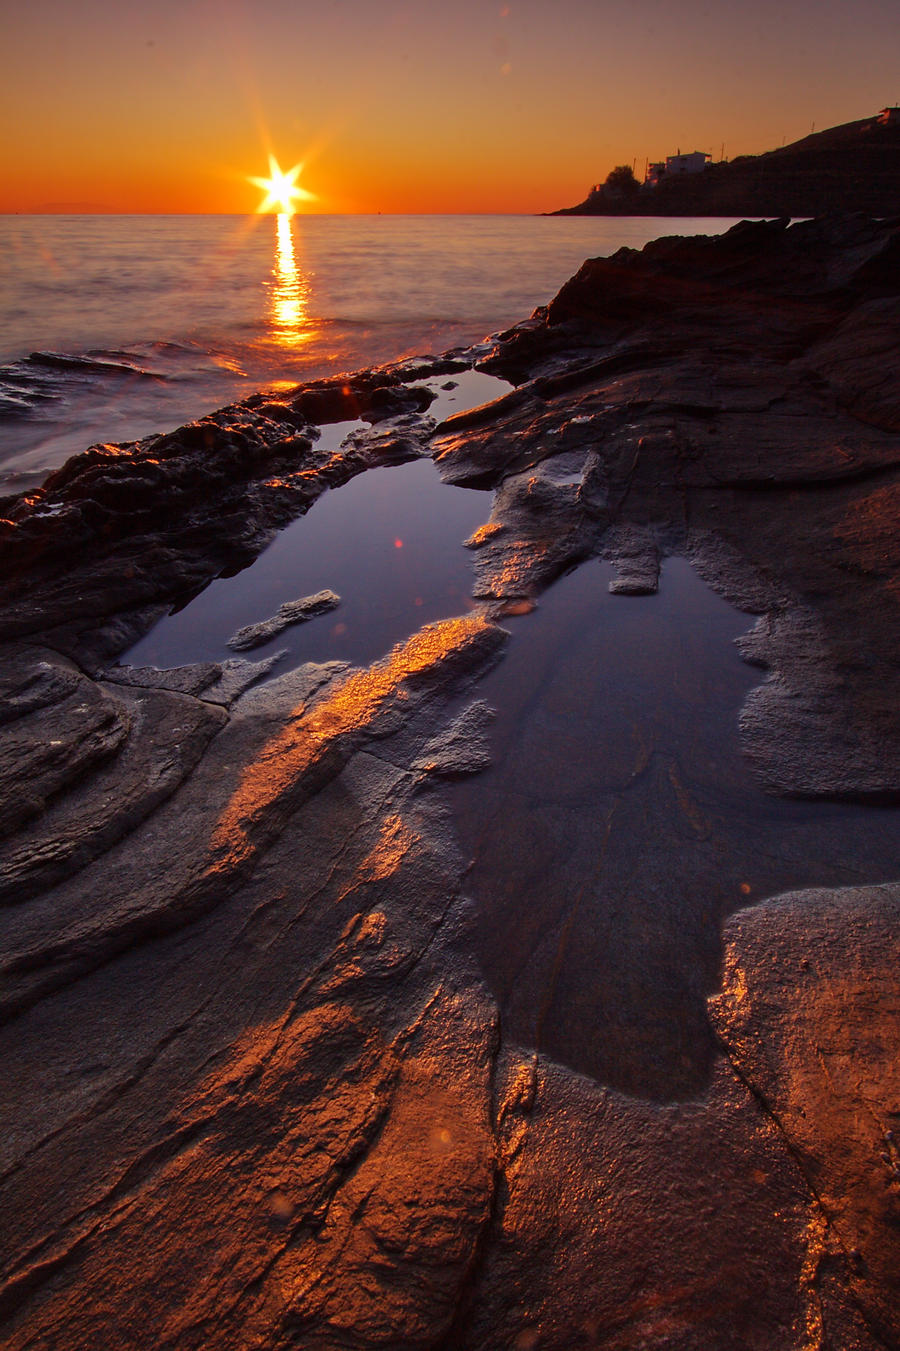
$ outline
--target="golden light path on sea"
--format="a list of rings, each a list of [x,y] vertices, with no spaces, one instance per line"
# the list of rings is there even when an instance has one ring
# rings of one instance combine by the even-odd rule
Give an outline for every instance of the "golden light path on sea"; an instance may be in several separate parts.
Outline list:
[[[313,332],[308,323],[309,284],[296,262],[291,215],[285,211],[277,215],[275,260],[272,271],[271,310],[270,316],[272,337],[280,346],[291,347],[310,338]]]

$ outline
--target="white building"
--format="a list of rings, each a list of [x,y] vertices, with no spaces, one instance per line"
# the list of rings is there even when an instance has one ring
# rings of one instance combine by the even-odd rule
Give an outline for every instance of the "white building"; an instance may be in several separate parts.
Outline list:
[[[694,150],[694,152],[687,154],[678,153],[673,156],[667,156],[665,164],[665,171],[667,176],[685,174],[692,174],[702,172],[712,160],[711,154]]]

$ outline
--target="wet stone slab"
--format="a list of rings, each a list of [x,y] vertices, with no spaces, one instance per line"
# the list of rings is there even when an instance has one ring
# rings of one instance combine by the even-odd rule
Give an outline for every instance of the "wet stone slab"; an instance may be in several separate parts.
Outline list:
[[[336,608],[340,603],[340,597],[326,589],[312,595],[281,603],[274,615],[256,624],[246,626],[237,631],[228,641],[228,646],[235,651],[249,650],[265,644],[291,626],[309,621]]]

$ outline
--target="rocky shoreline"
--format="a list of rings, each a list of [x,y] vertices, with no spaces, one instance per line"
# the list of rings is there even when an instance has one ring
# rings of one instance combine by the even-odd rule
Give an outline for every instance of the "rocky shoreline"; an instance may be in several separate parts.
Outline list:
[[[741,711],[741,747],[755,780],[773,798],[896,807],[900,800],[898,509],[900,502],[900,225],[849,217],[737,226],[722,238],[669,239],[586,263],[546,309],[482,347],[255,397],[160,438],[87,450],[25,496],[0,502],[0,739],[4,1104],[2,1329],[8,1347],[569,1348],[900,1347],[898,971],[899,873],[763,899],[725,921],[722,982],[707,1004],[718,1053],[703,1092],[669,1103],[617,1091],[511,1038],[474,955],[467,872],[447,789],[490,763],[489,716],[478,682],[505,657],[506,626],[569,569],[607,559],[622,606],[656,589],[663,559],[684,556],[713,589],[751,616],[741,655],[761,672]],[[371,468],[428,456],[446,482],[492,489],[491,516],[472,538],[473,608],[421,629],[365,670],[333,662],[272,675],[272,661],[207,663],[159,672],[117,660],[167,609],[250,561],[324,492]],[[476,365],[515,384],[505,397],[435,425],[423,379]],[[361,417],[371,425],[335,451],[316,451],[321,425]]]

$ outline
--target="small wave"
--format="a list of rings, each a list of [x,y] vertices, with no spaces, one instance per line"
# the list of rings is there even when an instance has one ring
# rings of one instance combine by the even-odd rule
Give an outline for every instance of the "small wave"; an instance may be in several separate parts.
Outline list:
[[[142,358],[138,352],[125,348],[90,348],[85,353],[86,357],[100,361],[121,364],[132,367],[141,366]]]
[[[165,376],[159,372],[150,371],[126,361],[116,361],[90,355],[79,356],[49,351],[37,351],[29,354],[26,359],[30,364],[53,369],[79,371],[100,375],[119,375],[159,381],[165,380]]]
[[[165,353],[184,353],[193,354],[199,350],[204,350],[194,343],[183,343],[166,340],[154,340],[145,344],[148,350]]]
[[[0,385],[0,418],[11,418],[27,416],[33,412],[37,403],[52,401],[54,396],[45,394],[25,392],[21,393],[11,392]]]
[[[219,369],[236,376],[243,377],[247,377],[247,372],[242,365],[236,358],[224,355],[218,356],[211,356],[212,364]]]
[[[357,320],[348,321],[338,318],[313,315],[306,315],[299,327],[316,332],[338,326],[344,326],[349,324],[355,327],[370,328],[377,321]],[[273,329],[272,320],[265,315],[252,320],[244,320],[231,326],[234,334],[261,334],[271,337]]]
[[[154,340],[135,344],[124,355],[130,360],[139,363],[146,361],[152,362],[155,369],[161,367],[168,381],[191,379],[216,371],[220,364],[220,357],[224,351],[227,360],[229,354],[227,348],[223,349],[219,344],[208,345],[198,341],[178,342],[163,340]]]
[[[135,364],[126,353],[100,352],[78,355],[49,351],[36,351],[19,360],[0,366],[0,419],[7,420],[29,417],[53,405],[58,405],[79,394],[96,389],[99,381],[113,380],[115,387],[123,380],[152,384],[168,383],[168,376]]]
[[[6,419],[27,417],[45,406],[60,403],[63,396],[50,375],[29,368],[25,361],[0,367],[0,417]]]

